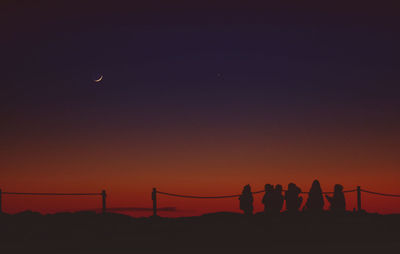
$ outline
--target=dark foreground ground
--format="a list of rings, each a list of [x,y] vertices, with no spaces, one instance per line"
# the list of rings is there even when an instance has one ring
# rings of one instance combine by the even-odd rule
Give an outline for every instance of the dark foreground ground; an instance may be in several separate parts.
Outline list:
[[[259,214],[249,218],[239,214],[229,213],[220,213],[204,215],[199,217],[179,218],[172,219],[164,218],[151,219],[147,218],[133,218],[128,216],[116,214],[98,214],[85,212],[79,213],[66,213],[50,215],[42,215],[30,212],[25,212],[20,214],[10,215],[4,214],[0,216],[0,253],[273,253],[400,253],[400,215],[387,215],[365,214],[361,215],[349,214],[337,216],[327,213],[317,216],[306,214],[300,214],[295,216],[287,214],[272,217]]]

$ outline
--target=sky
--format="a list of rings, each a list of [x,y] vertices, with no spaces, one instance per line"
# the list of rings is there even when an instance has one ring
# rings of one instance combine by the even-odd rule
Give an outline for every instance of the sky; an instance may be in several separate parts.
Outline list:
[[[320,180],[323,190],[331,191],[335,183],[340,183],[347,189],[358,187],[379,192],[400,194],[400,134],[400,75],[400,42],[398,8],[390,2],[375,3],[355,2],[323,4],[316,2],[266,2],[262,3],[226,1],[192,3],[173,1],[87,2],[73,3],[65,1],[3,1],[0,9],[2,41],[0,112],[0,187],[5,191],[28,192],[99,192],[104,189],[108,192],[108,207],[152,207],[151,191],[154,186],[161,191],[193,195],[227,195],[240,193],[244,185],[250,184],[254,190],[262,190],[265,183],[286,185],[293,181],[306,192],[315,178]],[[11,213],[29,209],[46,213],[73,210],[95,209],[101,205],[100,197],[71,198],[3,196],[3,210]],[[238,211],[238,200],[191,200],[159,196],[160,207],[176,207],[176,212],[165,212],[165,216],[189,215],[220,211]],[[363,207],[372,212],[400,213],[400,199],[363,194]],[[348,194],[348,210],[355,208],[355,193]],[[255,197],[255,209],[262,211],[261,194]],[[92,81],[102,75],[103,79],[99,84]],[[143,212],[132,215],[147,215]]]

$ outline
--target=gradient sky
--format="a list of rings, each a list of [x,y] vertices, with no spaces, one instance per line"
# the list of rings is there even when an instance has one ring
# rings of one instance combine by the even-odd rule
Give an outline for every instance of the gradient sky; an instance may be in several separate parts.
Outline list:
[[[306,192],[315,178],[319,179],[324,190],[332,190],[335,183],[342,183],[347,190],[358,186],[375,191],[400,194],[400,75],[400,41],[398,7],[388,4],[370,5],[360,2],[319,6],[316,2],[279,4],[266,3],[262,6],[250,3],[223,2],[194,4],[174,1],[153,3],[85,2],[78,5],[69,2],[25,1],[5,1],[0,8],[2,43],[0,110],[0,186],[4,191],[55,192],[97,192],[105,188],[109,194],[109,207],[151,207],[151,188],[156,187],[162,191],[197,195],[219,195],[239,193],[244,184],[251,184],[254,190],[261,190],[265,183],[284,184],[295,182]],[[47,212],[96,208],[101,204],[98,198],[81,198],[14,197],[6,196],[3,201],[6,213],[29,209]],[[160,206],[174,206],[184,215],[223,210],[238,211],[237,199],[213,201],[189,200],[160,197]],[[364,196],[363,206],[370,211],[400,213],[400,199]],[[354,194],[349,194],[348,209],[354,208]],[[257,210],[262,210],[260,194],[255,201]],[[92,81],[100,75],[104,75],[103,82],[96,84]]]

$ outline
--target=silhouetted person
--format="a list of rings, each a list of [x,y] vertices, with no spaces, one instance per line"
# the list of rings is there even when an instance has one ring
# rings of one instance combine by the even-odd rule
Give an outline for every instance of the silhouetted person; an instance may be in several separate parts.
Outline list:
[[[242,193],[239,198],[240,202],[240,209],[243,210],[244,214],[247,215],[252,215],[253,211],[253,196],[251,192],[251,188],[250,185],[245,185],[247,186],[244,186]]]
[[[288,190],[285,192],[286,208],[289,212],[297,212],[301,206],[303,199],[300,195],[301,191],[302,190],[293,183],[289,183],[288,186]]]
[[[336,184],[334,187],[334,192],[333,197],[326,195],[326,197],[330,204],[330,210],[334,212],[344,212],[346,204],[345,203],[345,197],[343,191],[343,186],[339,184]]]
[[[273,189],[273,185],[269,184],[266,184],[264,188],[265,188],[265,193],[263,197],[262,202],[264,205],[264,212],[266,213],[270,213],[272,210]]]
[[[313,212],[319,212],[323,211],[324,203],[323,195],[322,194],[322,190],[320,184],[318,180],[314,180],[310,189],[308,199],[305,206],[305,210]]]
[[[275,213],[280,213],[280,212],[282,209],[284,201],[284,198],[282,194],[282,185],[278,184],[277,184],[274,189],[272,193],[272,197],[271,201],[272,207],[272,212]]]

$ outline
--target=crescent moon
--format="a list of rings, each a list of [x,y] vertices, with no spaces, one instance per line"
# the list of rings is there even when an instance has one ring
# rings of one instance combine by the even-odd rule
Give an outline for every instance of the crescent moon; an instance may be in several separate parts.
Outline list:
[[[103,79],[103,75],[101,75],[100,78],[99,78],[93,81],[95,82],[96,82],[96,83],[101,81]]]

